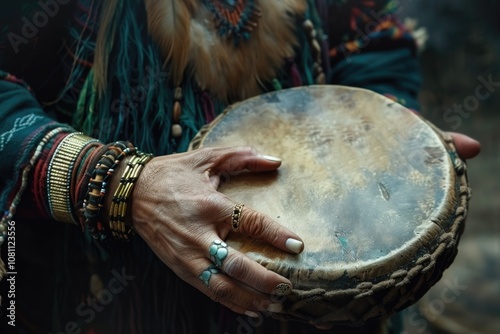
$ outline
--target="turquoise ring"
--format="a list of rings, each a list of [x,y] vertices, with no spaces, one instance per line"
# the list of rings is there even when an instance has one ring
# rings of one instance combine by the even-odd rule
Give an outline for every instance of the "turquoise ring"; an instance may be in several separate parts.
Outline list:
[[[208,288],[209,286],[209,282],[213,274],[217,274],[221,272],[219,268],[214,265],[211,265],[201,273],[198,277]]]
[[[221,268],[222,266],[223,261],[227,258],[228,252],[227,244],[219,239],[215,239],[217,240],[214,240],[209,248],[209,252],[210,258],[212,261],[217,267]]]

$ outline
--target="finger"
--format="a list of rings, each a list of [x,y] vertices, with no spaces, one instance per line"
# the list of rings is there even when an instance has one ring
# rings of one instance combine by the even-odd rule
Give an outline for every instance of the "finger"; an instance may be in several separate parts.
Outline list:
[[[229,157],[229,158],[216,167],[219,171],[224,172],[236,172],[240,171],[247,170],[254,172],[258,172],[271,171],[275,170],[281,165],[282,161],[280,158],[272,156],[254,153],[247,155],[237,155]]]
[[[197,278],[193,277],[193,285],[213,300],[222,304],[237,313],[244,314],[255,317],[256,313],[265,310],[281,310],[276,303],[271,300],[265,295],[249,288],[241,284],[222,272],[220,269],[207,261],[203,261],[200,267],[206,265],[205,269],[202,269]]]
[[[258,152],[250,147],[234,147],[230,148],[212,148],[210,153],[212,156],[211,162],[213,163],[211,168],[221,172],[236,172],[246,170],[258,172],[263,171],[271,171],[276,169],[280,166],[282,162],[280,158],[262,154]]]
[[[455,133],[450,131],[450,135],[452,136],[454,144],[456,148],[459,155],[464,159],[472,159],[480,153],[481,148],[481,144],[477,141],[463,134]]]
[[[245,255],[228,246],[227,244],[219,239],[215,239],[210,245],[208,254],[209,258],[217,267],[221,269],[231,278],[237,280],[254,289],[263,293],[281,296],[290,294],[292,289],[292,285],[290,281],[274,272],[268,270],[256,262],[252,260]]]
[[[242,210],[240,217],[239,227],[239,231],[247,234],[255,238],[263,240],[280,249],[297,254],[301,253],[304,247],[304,243],[300,237],[287,228],[276,222],[266,215],[258,212],[245,206]]]

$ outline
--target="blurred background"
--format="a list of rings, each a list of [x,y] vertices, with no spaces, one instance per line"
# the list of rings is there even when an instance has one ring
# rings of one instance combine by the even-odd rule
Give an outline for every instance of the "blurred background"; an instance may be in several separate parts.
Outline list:
[[[423,115],[444,130],[462,132],[482,142],[482,153],[468,163],[469,179],[473,193],[465,232],[459,246],[459,252],[454,264],[446,271],[441,281],[416,305],[406,311],[405,334],[426,333],[477,333],[500,334],[500,32],[500,1],[482,0],[400,0],[402,8],[401,17],[407,24],[415,26],[417,36],[425,43],[420,52],[420,61],[424,78],[424,83],[420,99]]]

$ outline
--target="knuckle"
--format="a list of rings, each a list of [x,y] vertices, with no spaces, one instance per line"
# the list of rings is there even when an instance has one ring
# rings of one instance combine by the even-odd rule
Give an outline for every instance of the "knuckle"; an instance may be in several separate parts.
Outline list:
[[[235,294],[234,293],[229,283],[224,281],[221,281],[217,283],[212,287],[213,295],[214,293],[213,300],[216,302],[233,300]]]
[[[248,266],[244,265],[245,262],[242,256],[233,256],[226,260],[225,268],[225,272],[230,276],[235,279],[240,280],[248,276]]]
[[[278,227],[272,227],[268,229],[269,239],[269,241],[273,244],[277,244],[281,238],[280,237],[282,233],[281,232],[281,228],[277,226]]]
[[[247,233],[251,235],[256,237],[260,237],[264,235],[266,229],[265,226],[265,218],[260,214],[257,212],[253,211],[248,213],[248,218],[247,222],[243,225]]]
[[[247,154],[251,154],[253,155],[257,154],[257,151],[251,146],[243,146],[242,149],[243,152]]]
[[[247,213],[247,218],[244,223],[240,225],[244,232],[256,238],[262,239],[274,245],[278,244],[286,233],[286,229],[281,226],[280,224],[275,222],[268,218],[264,215],[256,211],[252,211]]]
[[[250,146],[244,146],[242,150],[243,154],[248,158],[253,158],[259,156],[260,154],[254,147]]]

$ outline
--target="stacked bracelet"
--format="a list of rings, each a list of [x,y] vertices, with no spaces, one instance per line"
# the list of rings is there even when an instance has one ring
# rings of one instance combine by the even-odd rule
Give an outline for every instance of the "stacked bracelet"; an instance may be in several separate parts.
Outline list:
[[[115,191],[109,212],[109,227],[113,235],[116,239],[127,240],[134,235],[134,231],[132,227],[126,226],[125,221],[127,206],[127,202],[132,192],[134,184],[137,180],[142,169],[147,162],[151,160],[153,156],[151,155],[138,152],[138,154],[132,157],[128,163],[122,176],[119,185]]]
[[[46,186],[48,198],[48,208],[52,216],[59,221],[78,224],[74,213],[81,204],[80,219],[82,227],[86,226],[95,239],[105,239],[109,234],[120,240],[128,240],[134,233],[132,228],[125,225],[127,203],[132,193],[133,187],[145,163],[152,159],[152,156],[138,151],[131,143],[119,141],[109,145],[103,146],[95,139],[85,136],[81,133],[73,133],[66,136],[57,143],[47,168]],[[118,165],[127,155],[132,157],[125,168],[119,184],[114,193],[113,199],[107,215],[103,213],[104,204],[108,187]],[[90,168],[91,172],[85,171]],[[83,185],[87,183],[87,188]]]
[[[85,171],[88,169],[93,157],[99,150],[104,145],[98,141],[89,144],[84,148],[79,156],[76,161],[70,186],[71,192],[71,200],[73,204],[73,208],[78,211],[81,207],[82,202],[79,203],[80,198],[79,198],[78,194],[86,175]],[[85,184],[88,184],[89,180],[87,179]]]
[[[47,174],[47,186],[49,210],[54,219],[64,222],[77,224],[77,220],[73,212],[70,193],[70,187],[73,170],[75,163],[84,147],[97,140],[83,135],[82,133],[72,133],[65,137],[58,145],[49,163]]]
[[[77,182],[75,192],[75,196],[77,199],[75,203],[75,208],[79,210],[80,215],[79,215],[82,231],[85,227],[85,205],[87,201],[89,190],[88,185],[94,173],[93,167],[97,165],[102,156],[113,144],[109,144],[107,145],[103,145],[93,150],[86,160],[80,168],[79,175],[80,179]]]
[[[136,154],[136,149],[131,143],[125,142],[116,142],[112,145],[110,145],[97,163],[88,184],[88,189],[86,199],[83,205],[83,213],[84,223],[87,227],[92,235],[96,239],[106,239],[106,225],[100,221],[101,213],[109,179],[120,162],[126,156]]]

